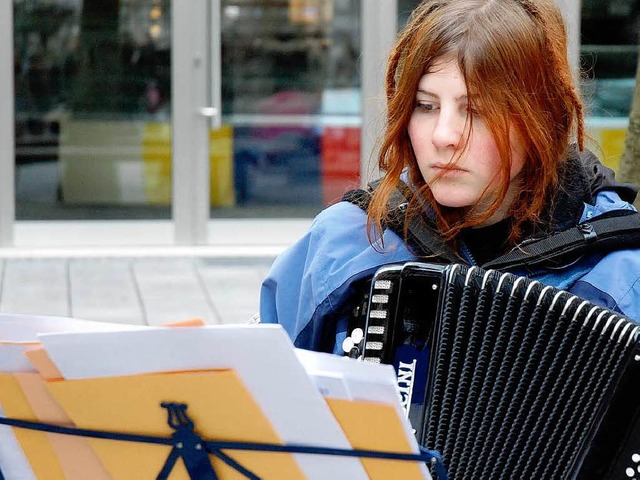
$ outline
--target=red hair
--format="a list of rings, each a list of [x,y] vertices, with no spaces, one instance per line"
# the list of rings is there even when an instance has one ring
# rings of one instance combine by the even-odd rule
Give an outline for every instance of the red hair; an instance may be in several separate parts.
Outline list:
[[[387,124],[378,159],[380,169],[386,172],[371,201],[368,216],[369,231],[380,236],[389,215],[388,203],[390,195],[399,183],[402,172],[406,169],[415,193],[410,200],[407,217],[424,214],[425,201],[433,211],[437,226],[445,240],[454,244],[461,229],[481,224],[496,212],[507,194],[512,157],[510,134],[517,134],[525,153],[524,165],[518,178],[520,190],[510,208],[513,227],[509,240],[513,244],[518,241],[523,223],[538,223],[543,209],[558,186],[558,173],[574,135],[582,151],[584,134],[583,105],[575,87],[567,56],[566,30],[561,14],[552,0],[426,0],[413,13],[407,25],[400,35],[389,59],[386,76]],[[488,210],[478,213],[472,208],[463,215],[460,209],[445,209],[435,201],[419,170],[407,132],[420,79],[438,59],[455,59],[464,77],[467,89],[482,108],[482,115],[496,143],[501,158],[496,195]]]

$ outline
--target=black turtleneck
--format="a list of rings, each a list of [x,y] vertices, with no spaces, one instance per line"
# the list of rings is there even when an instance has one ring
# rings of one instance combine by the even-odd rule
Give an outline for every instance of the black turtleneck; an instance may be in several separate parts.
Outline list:
[[[480,266],[498,257],[507,252],[508,248],[508,239],[511,229],[511,219],[505,219],[490,226],[475,228],[467,228],[462,231],[462,240],[471,253],[476,263]]]

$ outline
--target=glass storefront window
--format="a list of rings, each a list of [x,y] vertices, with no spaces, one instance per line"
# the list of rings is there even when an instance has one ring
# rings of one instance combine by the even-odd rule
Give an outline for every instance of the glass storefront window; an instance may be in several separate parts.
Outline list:
[[[170,8],[181,8],[169,0],[14,0],[16,115],[17,219],[85,219],[170,218],[172,189],[171,124],[171,37]],[[362,0],[290,0],[286,2],[266,2],[255,0],[221,0],[221,86],[223,128],[210,131],[211,215],[228,217],[291,216],[311,217],[327,204],[339,199],[345,190],[359,186],[361,111],[360,73]]]
[[[635,75],[638,56],[638,35],[640,31],[640,0],[582,0],[581,45],[581,66],[588,76],[584,86],[584,93],[588,108],[588,114],[597,117],[628,117],[635,84]]]
[[[170,218],[170,115],[171,55],[170,0],[14,0],[14,46],[16,158],[16,219],[65,219]],[[157,194],[154,189],[162,175],[168,178],[164,203],[156,201]],[[164,170],[158,167],[158,157],[163,159]]]
[[[14,47],[17,219],[93,219],[170,218],[172,189],[171,121],[171,10],[181,4],[166,0],[14,0]],[[289,0],[285,2],[264,2],[260,0],[221,0],[221,87],[223,128],[210,131],[211,217],[308,217],[339,198],[344,191],[360,184],[360,135],[362,124],[361,66],[362,0]],[[635,83],[640,11],[640,0],[582,0],[581,65],[589,75],[583,86],[593,136],[605,152],[605,160],[618,155],[627,125],[595,124],[603,118],[626,120]],[[399,28],[420,0],[397,0]]]
[[[595,151],[603,163],[615,170],[624,151],[628,120],[635,87],[636,66],[638,59],[638,35],[640,31],[640,0],[582,0],[581,38],[580,57],[582,71],[586,74],[582,86],[582,91],[585,102],[587,119],[588,147]]]

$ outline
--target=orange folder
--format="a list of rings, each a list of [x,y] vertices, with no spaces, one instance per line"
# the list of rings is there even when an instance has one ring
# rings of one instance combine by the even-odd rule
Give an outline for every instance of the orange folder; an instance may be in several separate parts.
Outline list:
[[[77,380],[47,381],[47,388],[78,427],[126,433],[170,437],[173,431],[167,423],[167,412],[159,404],[164,401],[188,404],[187,413],[195,424],[197,432],[203,439],[283,444],[261,410],[234,371],[230,370],[167,373]],[[141,444],[99,439],[88,440],[110,475],[119,480],[135,480],[155,478],[161,470],[171,450],[170,446]],[[227,451],[229,456],[264,480],[303,479],[303,475],[292,455],[263,452]],[[226,480],[247,478],[213,457],[212,462],[219,478]],[[169,479],[178,480],[189,478],[183,463],[178,461]]]
[[[33,472],[38,479],[55,480],[65,480],[64,474],[56,453],[50,441],[47,433],[33,430],[14,428],[14,434],[31,466]],[[0,373],[0,403],[7,417],[22,420],[34,421],[38,420],[25,395],[15,374]]]
[[[327,403],[346,435],[349,441],[354,449],[398,453],[413,453],[403,429],[396,409],[390,405],[372,402],[327,398]],[[402,480],[424,479],[418,462],[383,459],[361,459],[362,463],[371,480],[404,479]]]
[[[107,480],[111,479],[100,461],[91,448],[87,440],[83,437],[51,433],[45,433],[47,438],[56,455],[66,480]],[[16,373],[14,375],[22,390],[38,421],[45,423],[70,427],[74,426],[72,421],[60,407],[47,390],[44,379],[37,373]]]

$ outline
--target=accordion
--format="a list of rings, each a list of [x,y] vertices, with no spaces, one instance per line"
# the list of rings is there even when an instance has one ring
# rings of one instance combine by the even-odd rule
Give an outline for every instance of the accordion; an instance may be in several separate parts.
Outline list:
[[[370,362],[393,364],[397,373],[398,393],[421,446],[441,452],[451,480],[535,478],[556,479],[640,479],[640,327],[633,322],[571,294],[523,277],[473,267],[412,262],[382,267],[374,275],[360,315],[354,315],[343,347],[348,355]]]

